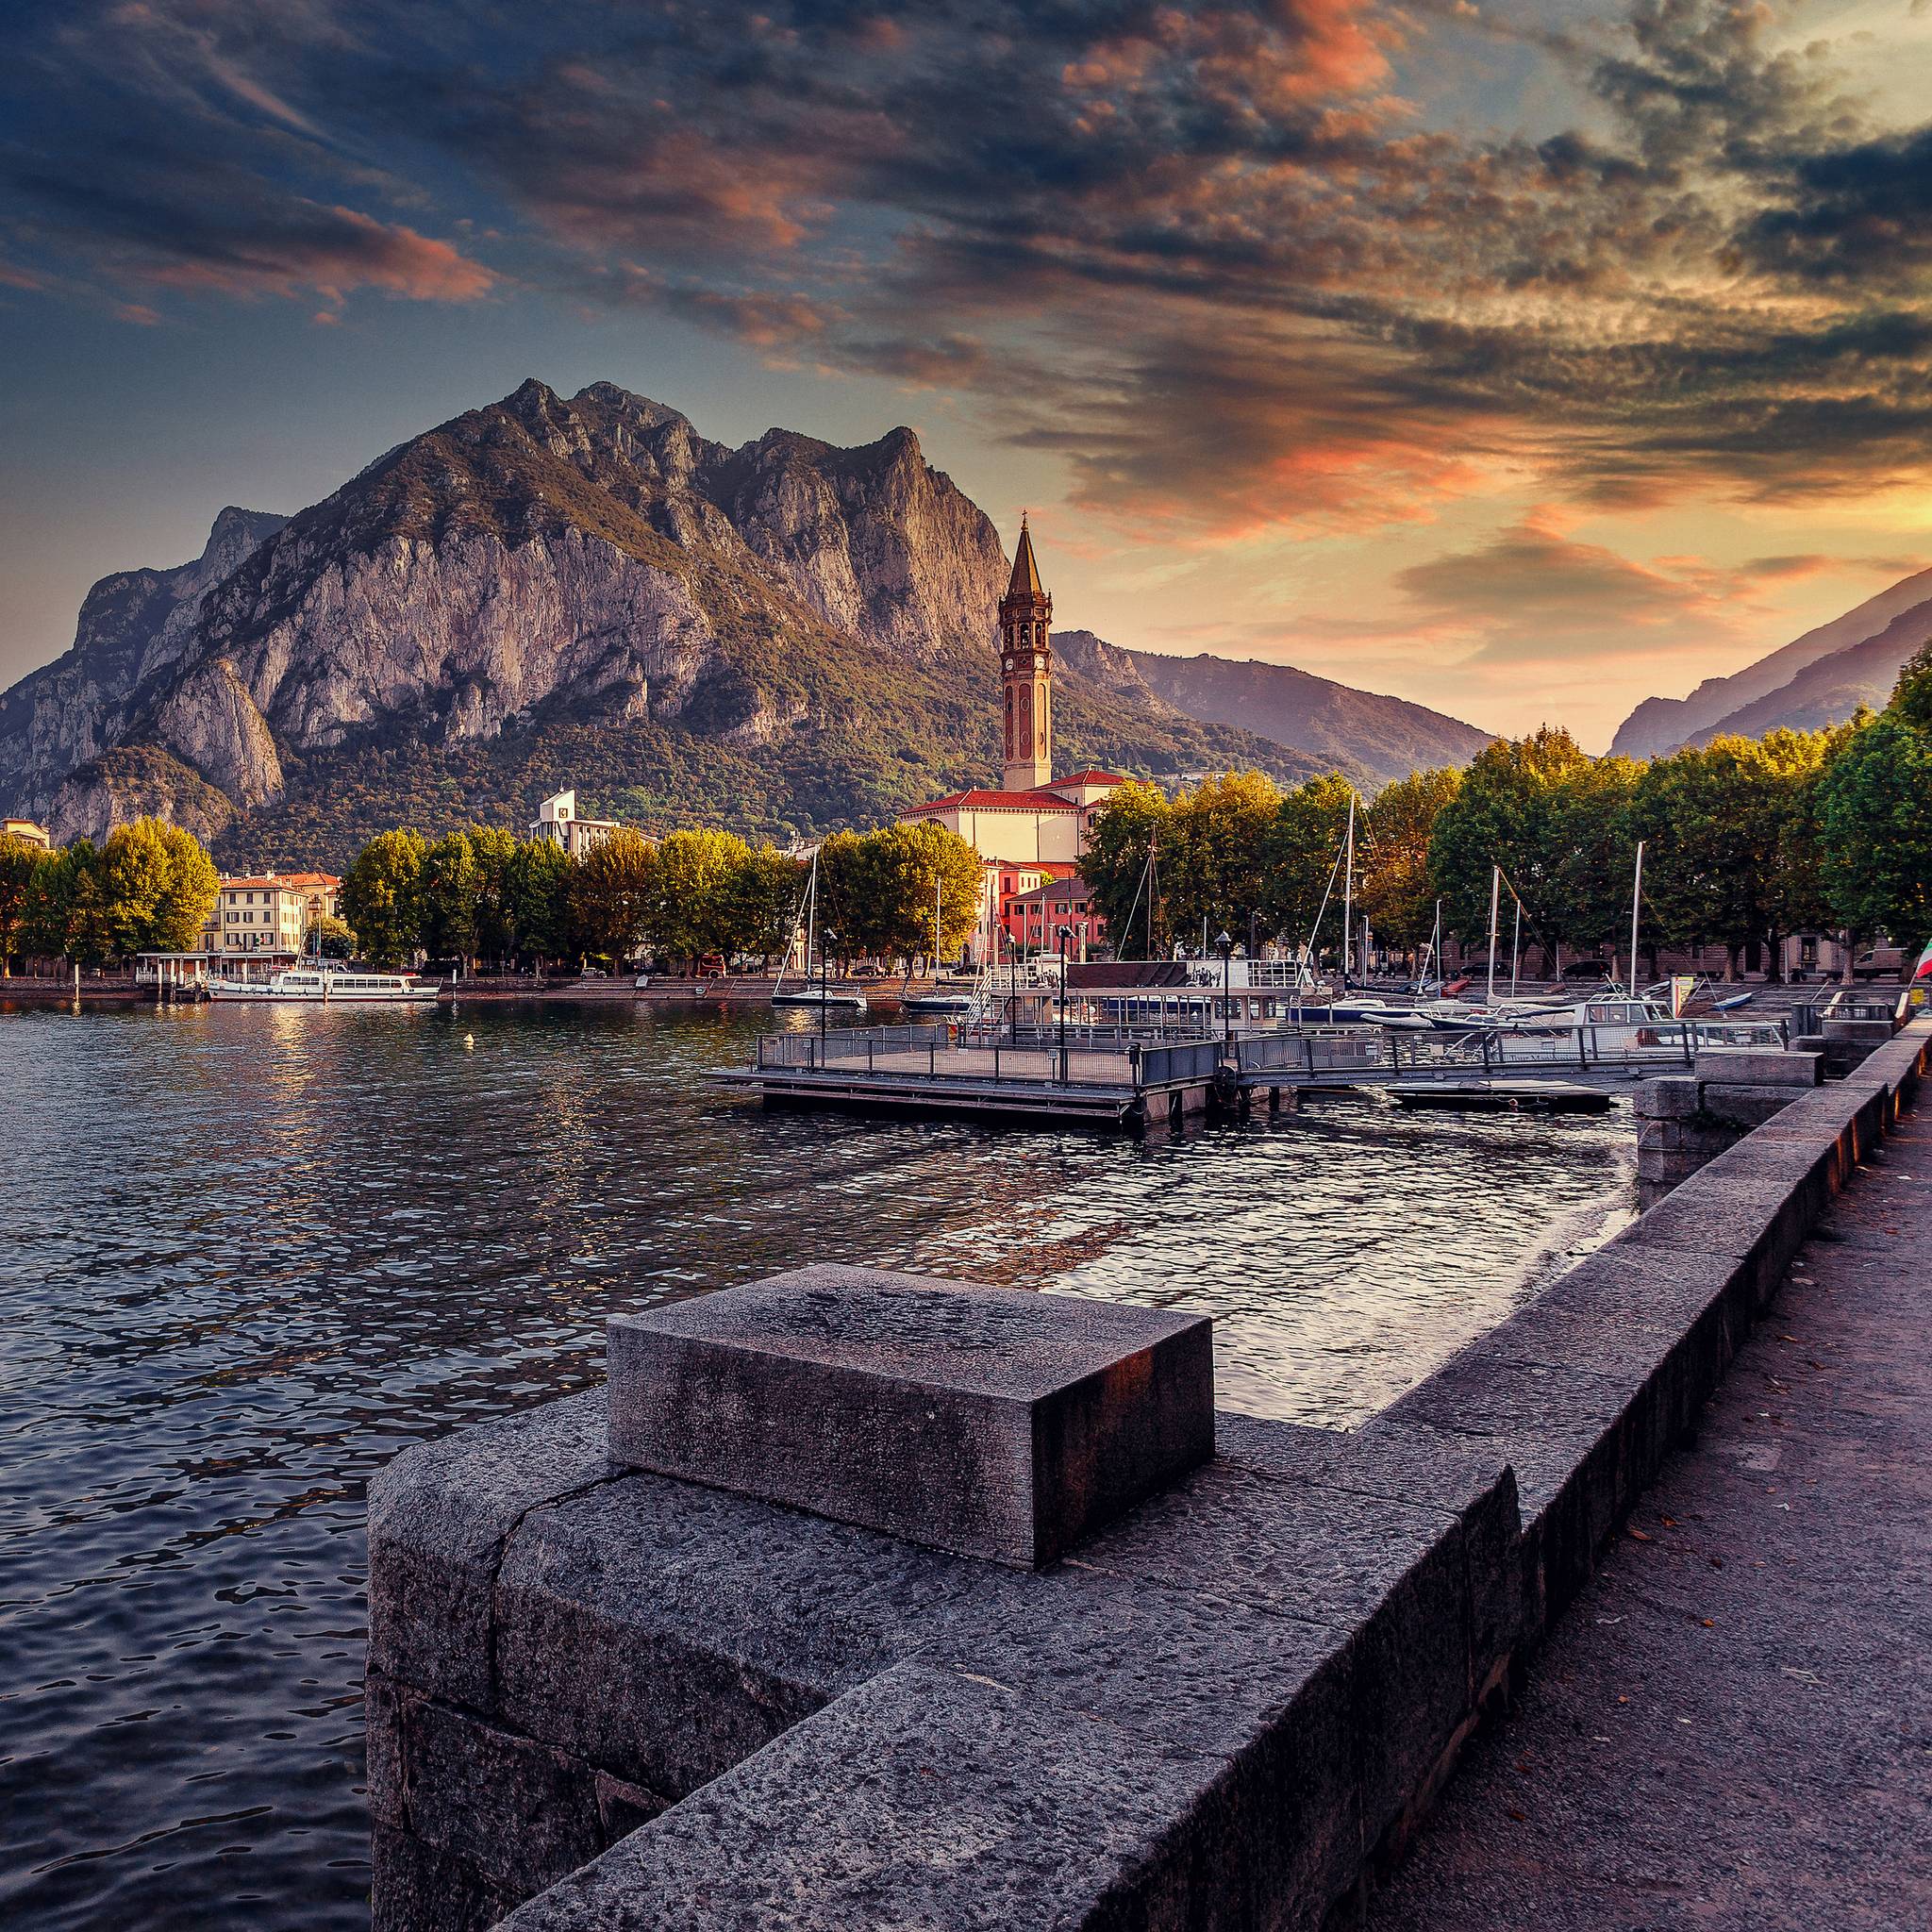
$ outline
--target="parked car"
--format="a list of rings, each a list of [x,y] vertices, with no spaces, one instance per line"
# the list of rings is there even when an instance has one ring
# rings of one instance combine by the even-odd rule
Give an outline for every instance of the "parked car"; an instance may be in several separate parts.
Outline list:
[[[1857,955],[1853,962],[1853,974],[1856,979],[1874,980],[1882,978],[1897,979],[1904,970],[1905,960],[1903,949],[1897,946],[1878,946]]]
[[[1561,978],[1565,981],[1586,981],[1592,984],[1607,983],[1611,977],[1610,968],[1607,960],[1574,960],[1562,968]]]

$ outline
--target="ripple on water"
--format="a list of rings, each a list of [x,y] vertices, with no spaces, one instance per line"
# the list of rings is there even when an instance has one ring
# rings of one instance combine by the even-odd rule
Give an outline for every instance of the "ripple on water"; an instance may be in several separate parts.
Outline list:
[[[596,1380],[605,1314],[754,1277],[805,1258],[866,1261],[1215,1314],[1220,1395],[1230,1407],[1338,1426],[1360,1420],[1522,1300],[1536,1277],[1630,1209],[1633,1164],[1627,1120],[1408,1117],[1380,1106],[1316,1101],[1303,1114],[1158,1141],[759,1110],[703,1084],[705,1070],[740,1059],[765,1016],[466,1008],[474,1052],[435,1014],[200,1009],[0,1013],[0,1091],[8,1095],[9,1187],[0,1254],[0,1813],[8,1823],[0,1917],[9,1928],[222,1927],[312,1932],[366,1925],[367,1824],[362,1799],[363,1486],[408,1442]]]

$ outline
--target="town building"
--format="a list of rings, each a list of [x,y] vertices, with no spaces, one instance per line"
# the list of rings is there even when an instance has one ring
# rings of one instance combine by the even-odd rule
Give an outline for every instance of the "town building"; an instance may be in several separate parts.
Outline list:
[[[217,973],[234,959],[289,964],[300,955],[305,935],[315,921],[339,916],[341,879],[336,875],[313,872],[284,874],[271,872],[257,875],[222,878],[214,909],[203,930],[200,949]]]
[[[1000,923],[1006,947],[1014,956],[1058,952],[1060,929],[1069,929],[1068,958],[1083,962],[1106,942],[1106,921],[1092,903],[1089,890],[1074,867],[1055,868],[1047,879],[1024,891],[1002,894]]]
[[[52,850],[52,841],[49,831],[36,822],[23,818],[8,818],[0,822],[0,836],[12,838],[42,850]]]
[[[531,824],[528,837],[533,840],[546,840],[561,846],[567,855],[575,859],[609,839],[620,827],[618,822],[579,817],[574,789],[556,793],[540,804],[538,819]]]
[[[1053,663],[1050,637],[1052,601],[1041,581],[1029,529],[1024,520],[1009,585],[999,606],[1003,764],[1000,788],[962,790],[911,808],[901,816],[905,824],[938,824],[958,834],[982,860],[982,912],[973,947],[977,958],[991,960],[1010,935],[1007,923],[1008,902],[1052,881],[1074,876],[1092,818],[1124,779],[1118,774],[1090,769],[1052,778]]]

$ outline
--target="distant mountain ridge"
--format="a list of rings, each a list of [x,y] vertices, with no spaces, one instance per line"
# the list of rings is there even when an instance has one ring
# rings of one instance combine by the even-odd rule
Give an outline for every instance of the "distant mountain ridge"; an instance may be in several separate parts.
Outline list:
[[[201,559],[172,572],[119,573],[90,592],[72,650],[0,696],[0,801],[73,837],[149,810],[192,825],[235,863],[339,862],[374,830],[403,822],[432,831],[479,816],[520,825],[543,791],[575,782],[590,807],[655,828],[693,821],[780,837],[878,819],[997,771],[994,611],[1008,569],[998,532],[902,428],[852,450],[777,428],[736,450],[704,439],[679,411],[602,382],[567,399],[532,380],[509,396],[407,441],[293,518],[224,510]],[[1257,765],[1290,783],[1338,763],[1373,780],[1408,768],[1408,743],[1474,732],[1433,714],[1274,667],[1227,667],[1294,700],[1244,700],[1284,733],[1245,728],[1201,665],[1185,675],[1071,632],[1058,684],[1058,763],[1158,774]],[[1342,722],[1355,703],[1376,730],[1353,748]]]
[[[1285,664],[1222,658],[1209,654],[1180,658],[1114,646],[1083,629],[1056,634],[1055,648],[1061,660],[1108,689],[1173,706],[1198,722],[1243,726],[1374,785],[1424,770],[1466,764],[1495,736],[1413,702],[1363,691]]]
[[[1729,733],[1755,737],[1780,726],[1811,730],[1841,723],[1864,704],[1882,708],[1905,659],[1932,637],[1932,569],[1918,573],[1735,674],[1705,681],[1685,699],[1650,698],[1639,705],[1619,729],[1612,752],[1644,758]]]

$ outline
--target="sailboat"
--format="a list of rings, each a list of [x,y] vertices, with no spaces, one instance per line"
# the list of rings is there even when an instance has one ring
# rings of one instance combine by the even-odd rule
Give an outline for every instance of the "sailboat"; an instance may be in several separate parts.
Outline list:
[[[942,988],[937,984],[927,991],[906,994],[902,1003],[905,1012],[927,1017],[971,1019],[976,1015],[980,1005],[984,975],[970,989],[958,987]],[[935,875],[933,952],[932,957],[936,975],[941,949],[942,880]]]
[[[801,911],[806,926],[805,981],[794,990],[785,990],[783,965],[770,999],[773,1006],[804,1007],[821,1010],[832,1009],[864,1012],[868,1004],[863,993],[854,989],[835,989],[828,984],[827,964],[821,946],[820,972],[816,984],[811,979],[811,960],[816,934],[815,914],[820,853],[814,851]],[[791,932],[795,939],[800,918],[795,915]]]

